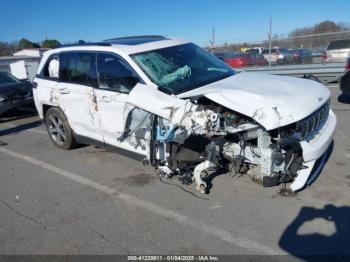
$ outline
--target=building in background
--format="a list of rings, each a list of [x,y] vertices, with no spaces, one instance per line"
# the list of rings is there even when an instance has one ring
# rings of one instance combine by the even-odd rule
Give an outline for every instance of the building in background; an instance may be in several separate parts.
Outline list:
[[[36,74],[39,63],[44,52],[49,49],[41,48],[34,48],[32,49],[24,49],[14,53],[13,56],[6,56],[0,57],[0,71],[5,71],[10,73],[19,79],[26,79],[32,81]]]

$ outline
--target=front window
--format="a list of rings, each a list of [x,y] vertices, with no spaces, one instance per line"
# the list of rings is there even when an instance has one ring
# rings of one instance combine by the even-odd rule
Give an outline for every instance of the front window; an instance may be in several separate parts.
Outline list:
[[[139,81],[136,75],[128,65],[124,61],[113,55],[109,54],[97,54],[97,61],[98,83],[100,84],[97,86],[101,89],[123,93],[129,93],[130,91],[136,84]]]
[[[204,85],[206,85],[236,74],[233,70],[222,61],[210,53],[191,43],[144,52],[132,55],[132,58],[151,80],[159,86],[165,92],[176,94],[188,91]]]

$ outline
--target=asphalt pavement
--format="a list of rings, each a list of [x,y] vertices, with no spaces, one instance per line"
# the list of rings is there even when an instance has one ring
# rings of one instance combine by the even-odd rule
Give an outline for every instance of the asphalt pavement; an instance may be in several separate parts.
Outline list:
[[[312,185],[292,197],[283,197],[278,194],[279,187],[265,188],[252,181],[248,176],[232,177],[227,174],[221,174],[214,177],[209,195],[202,195],[196,192],[193,185],[183,186],[174,178],[163,182],[158,179],[152,167],[144,166],[136,160],[99,148],[87,146],[68,151],[59,150],[52,144],[40,119],[29,111],[12,113],[0,123],[0,219],[0,254],[200,254],[289,254],[299,258],[304,254],[350,254],[350,118],[350,98],[341,96],[338,85],[331,85],[331,105],[337,116],[338,122],[332,153],[321,174]]]

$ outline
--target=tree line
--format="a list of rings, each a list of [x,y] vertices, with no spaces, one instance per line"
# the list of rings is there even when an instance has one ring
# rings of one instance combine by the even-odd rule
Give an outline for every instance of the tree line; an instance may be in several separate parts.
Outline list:
[[[295,29],[286,35],[280,34],[282,35],[274,34],[271,39],[272,45],[273,48],[275,46],[287,48],[301,48],[320,49],[324,49],[328,46],[329,41],[339,39],[350,39],[350,33],[345,31],[350,31],[350,25],[341,22],[337,23],[329,20],[325,20],[312,26],[300,28]],[[269,44],[269,40],[267,39],[262,41],[249,43],[240,43],[232,44],[226,43],[223,45],[215,48],[215,52],[226,51],[239,51],[243,48],[247,48],[257,46],[268,48]]]
[[[6,42],[0,41],[0,56],[5,56],[12,55],[14,52],[19,51],[23,49],[34,48],[57,48],[57,47],[61,46],[61,44],[58,40],[54,39],[47,39],[43,41],[39,44],[39,43],[32,42],[27,39],[23,38],[21,40],[17,41],[10,42]]]

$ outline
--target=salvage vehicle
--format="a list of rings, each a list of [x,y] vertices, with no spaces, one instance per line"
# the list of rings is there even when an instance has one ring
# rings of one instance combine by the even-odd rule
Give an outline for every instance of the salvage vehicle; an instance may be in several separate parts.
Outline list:
[[[323,165],[327,150],[331,145],[336,124],[336,118],[330,107],[330,92],[324,85],[311,80],[244,72],[238,74],[220,59],[192,43],[179,39],[160,36],[141,36],[111,39],[98,43],[77,44],[50,50],[44,54],[35,79],[34,98],[37,109],[46,126],[52,142],[59,148],[70,149],[77,143],[112,147],[133,156],[139,156],[144,163],[154,166],[161,177],[177,176],[181,181],[195,182],[197,190],[203,193],[208,191],[207,179],[214,170],[224,167],[234,173],[248,174],[265,186],[276,186],[281,184],[291,191],[301,190],[305,185]]]
[[[12,109],[27,105],[33,104],[32,85],[29,81],[23,81],[19,80],[8,72],[0,72],[0,117],[6,112]]]

